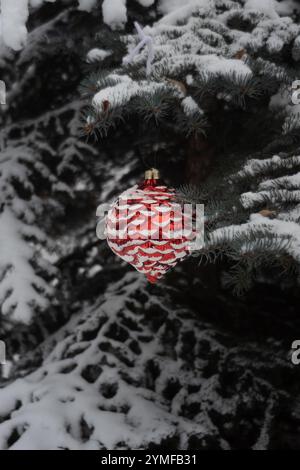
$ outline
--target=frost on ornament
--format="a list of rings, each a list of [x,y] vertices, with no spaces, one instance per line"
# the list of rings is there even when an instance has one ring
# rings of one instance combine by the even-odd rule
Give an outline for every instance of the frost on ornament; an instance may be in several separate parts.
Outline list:
[[[106,235],[108,244],[114,253],[137,269],[141,273],[145,274],[148,280],[153,283],[160,279],[167,271],[189,254],[191,245],[196,236],[193,226],[192,211],[183,210],[182,205],[177,202],[174,189],[170,189],[159,180],[158,170],[150,170],[145,173],[145,179],[142,184],[133,187],[121,194],[107,214],[106,221]]]

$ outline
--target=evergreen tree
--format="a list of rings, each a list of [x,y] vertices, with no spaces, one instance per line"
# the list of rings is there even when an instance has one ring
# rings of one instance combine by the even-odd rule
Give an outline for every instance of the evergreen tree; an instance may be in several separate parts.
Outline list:
[[[288,259],[293,258],[295,270],[299,261],[298,215],[297,150],[299,143],[299,105],[291,105],[292,85],[299,73],[299,46],[300,30],[297,10],[287,10],[286,2],[218,1],[194,2],[176,7],[165,4],[167,14],[151,27],[147,26],[144,33],[152,44],[135,54],[131,52],[139,40],[135,35],[120,36],[120,44],[127,47],[129,54],[120,64],[119,55],[114,60],[95,60],[93,73],[83,84],[83,95],[90,99],[84,132],[109,139],[115,128],[130,120],[136,128],[142,120],[136,149],[145,161],[156,161],[174,182],[174,169],[169,176],[167,168],[176,154],[185,184],[179,194],[183,199],[204,203],[207,219],[205,247],[198,253],[201,260],[216,260],[225,253],[233,262],[231,281],[236,292],[241,292],[252,284],[252,279],[259,267],[267,264],[285,267]],[[291,152],[288,158],[282,158],[276,154],[282,150]],[[245,189],[258,182],[247,195]],[[268,173],[274,174],[276,180],[269,181]],[[265,219],[269,216],[275,217],[272,223]],[[255,209],[261,216],[250,215]],[[294,226],[287,221],[296,221]]]
[[[291,102],[291,82],[299,77],[299,5],[292,1],[231,1],[123,0],[64,0],[59,2],[1,0],[1,77],[7,84],[7,106],[1,108],[0,209],[0,339],[7,342],[7,362],[0,380],[0,449],[273,449],[300,449],[296,430],[300,424],[298,371],[288,357],[293,340],[299,336],[299,290],[297,284],[299,256],[299,107]],[[178,187],[178,200],[204,203],[206,212],[206,238],[204,248],[167,275],[162,282],[154,286],[120,260],[95,236],[97,204],[110,201],[138,180],[146,166],[159,165],[166,180]],[[121,63],[138,42],[133,23],[138,20],[154,38],[154,61],[147,77],[148,48],[140,52],[131,63]],[[83,80],[84,101],[79,99],[78,85]],[[8,8],[16,7],[12,18]],[[240,299],[231,293],[244,293]]]
[[[262,295],[249,299],[248,311],[241,311],[243,320],[237,321],[237,304],[228,303],[226,307],[222,296],[216,297],[216,290],[208,291],[193,271],[189,275],[181,269],[179,275],[172,276],[166,284],[151,286],[138,272],[127,273],[117,282],[112,281],[104,294],[97,295],[93,303],[84,302],[69,322],[18,363],[13,382],[0,390],[0,449],[26,449],[120,450],[133,449],[171,450],[234,449],[298,449],[299,441],[293,430],[299,426],[300,419],[297,394],[299,389],[297,368],[284,359],[289,341],[299,329],[299,317],[296,310],[291,325],[276,320],[276,299],[271,303],[262,303]]]
[[[81,34],[80,27],[85,28],[88,17],[90,29],[93,24],[93,16],[69,8],[67,3],[43,6],[34,14],[26,48],[17,53],[4,49],[2,75],[7,87],[6,106],[2,108],[1,121],[0,185],[1,191],[0,220],[0,276],[1,336],[5,336],[7,343],[20,353],[24,343],[36,343],[68,316],[64,303],[65,292],[61,292],[60,286],[66,282],[59,268],[60,259],[66,255],[64,244],[60,241],[66,234],[69,219],[73,218],[76,225],[76,213],[85,198],[91,198],[89,191],[93,189],[94,172],[91,168],[91,161],[95,158],[96,150],[78,138],[81,127],[80,119],[82,104],[77,95],[77,87],[81,77],[79,69],[85,45],[89,39],[88,35],[80,50],[74,51],[74,46]],[[62,39],[68,36],[68,41],[62,48]],[[20,32],[15,24],[15,39]],[[49,75],[49,63],[53,68]],[[9,15],[13,25],[15,20]]]

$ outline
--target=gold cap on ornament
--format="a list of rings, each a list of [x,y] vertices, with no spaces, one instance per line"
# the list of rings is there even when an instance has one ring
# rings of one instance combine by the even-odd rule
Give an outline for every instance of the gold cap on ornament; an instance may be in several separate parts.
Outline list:
[[[154,168],[151,169],[146,171],[145,172],[145,179],[159,179],[160,177],[160,175],[159,170],[158,170]]]

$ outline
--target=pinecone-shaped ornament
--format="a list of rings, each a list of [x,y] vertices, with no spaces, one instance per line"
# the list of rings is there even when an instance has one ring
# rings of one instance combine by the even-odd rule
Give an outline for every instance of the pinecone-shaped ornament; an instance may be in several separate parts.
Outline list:
[[[169,269],[173,267],[189,253],[189,246],[195,235],[192,226],[192,215],[184,213],[182,205],[177,202],[174,189],[170,189],[159,180],[159,172],[155,169],[145,171],[145,179],[140,185],[136,185],[120,195],[108,213],[106,219],[106,230],[107,242],[114,253],[133,266],[140,272],[145,274],[150,282],[154,283],[164,275]]]

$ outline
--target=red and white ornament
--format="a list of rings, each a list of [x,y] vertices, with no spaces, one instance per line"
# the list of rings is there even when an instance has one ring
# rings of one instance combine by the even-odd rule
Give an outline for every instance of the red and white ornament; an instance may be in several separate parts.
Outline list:
[[[106,234],[108,244],[114,253],[133,266],[140,272],[146,275],[148,280],[154,283],[186,256],[189,252],[189,246],[195,235],[192,229],[192,216],[184,213],[181,206],[176,200],[175,191],[168,188],[160,182],[158,171],[153,169],[145,172],[145,180],[141,185],[137,185],[122,193],[109,211],[106,218]]]

